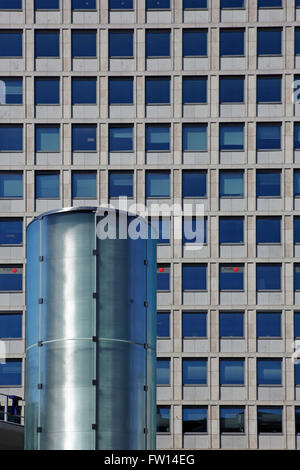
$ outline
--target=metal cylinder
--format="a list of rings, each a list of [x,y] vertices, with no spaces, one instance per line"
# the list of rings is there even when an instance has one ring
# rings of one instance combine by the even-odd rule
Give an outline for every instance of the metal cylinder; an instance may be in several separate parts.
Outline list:
[[[73,208],[46,213],[34,219],[27,227],[26,306],[25,441],[25,449],[108,450],[155,449],[156,415],[155,374],[156,324],[156,240],[144,238],[120,237],[117,229],[121,226],[129,228],[131,223],[137,221],[136,217],[116,211],[116,239],[102,239],[97,236],[97,226],[105,221],[106,214],[100,215],[95,208]]]

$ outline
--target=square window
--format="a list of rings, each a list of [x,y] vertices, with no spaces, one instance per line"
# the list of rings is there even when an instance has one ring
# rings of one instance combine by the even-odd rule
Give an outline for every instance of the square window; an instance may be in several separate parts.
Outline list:
[[[60,56],[59,49],[59,38],[60,34],[58,30],[35,30],[35,58],[52,57],[56,57],[56,58]]]
[[[244,56],[244,29],[231,29],[220,29],[220,56]]]
[[[244,312],[220,312],[219,317],[219,334],[220,338],[244,338]]]
[[[0,104],[22,104],[22,91],[23,85],[22,78],[14,77],[16,78],[6,78],[0,77]]]
[[[56,105],[60,103],[60,79],[56,77],[35,77],[35,105]]]
[[[294,243],[296,244],[300,243],[300,217],[294,217]]]
[[[256,138],[256,143],[257,151],[272,150],[281,150],[281,123],[258,123],[256,129],[257,133]]]
[[[109,0],[109,9],[112,10],[132,10],[133,8],[133,0]]]
[[[207,338],[207,316],[206,312],[182,312],[182,338]]]
[[[258,433],[282,433],[282,407],[278,407],[274,406],[265,407],[259,406],[257,409],[257,429]]]
[[[220,433],[244,433],[245,431],[244,425],[245,417],[244,418],[245,412],[245,407],[221,406],[220,409]]]
[[[0,292],[18,292],[22,291],[22,285],[23,269],[22,265],[0,265]]]
[[[164,406],[157,406],[156,421],[156,432],[159,433],[169,433],[170,431],[170,406],[162,405]]]
[[[224,77],[220,77],[219,90],[219,98],[220,104],[229,103],[244,103],[244,86],[245,78],[237,76],[237,77],[227,77],[222,76]]]
[[[182,434],[191,433],[193,434],[198,433],[207,433],[207,407],[199,406],[182,406]]]
[[[219,272],[219,291],[242,291],[244,288],[244,266],[240,264],[233,265],[227,264],[229,265],[220,265]]]
[[[256,193],[257,197],[280,197],[281,193],[281,172],[276,170],[257,170],[256,175]]]
[[[97,81],[96,77],[72,77],[72,105],[92,105],[97,103],[97,90],[96,92]]]
[[[258,8],[269,8],[278,7],[282,7],[282,0],[258,0]]]
[[[257,359],[257,385],[282,385],[282,380],[281,378],[282,374],[282,359]]]
[[[294,173],[294,196],[296,197],[300,196],[300,172],[299,170],[295,170]]]
[[[109,30],[109,58],[132,58],[134,54],[133,53],[133,30]]]
[[[257,338],[281,338],[281,312],[257,312],[256,320]]]
[[[1,123],[0,128],[0,152],[23,152],[23,126],[21,125],[10,124],[6,125]]]
[[[97,150],[97,126],[93,124],[82,124],[78,125],[72,124],[72,152],[92,152]]]
[[[230,9],[239,8],[243,8],[245,7],[244,2],[244,0],[221,0],[221,5],[220,3],[221,9]]]
[[[35,148],[36,152],[60,152],[60,125],[35,125]]]
[[[146,58],[153,57],[170,57],[170,31],[168,30],[158,29],[160,30],[146,30]]]
[[[11,245],[23,245],[23,219],[15,218],[0,218],[0,246]],[[0,330],[1,332],[1,327]]]
[[[72,0],[72,9],[75,10],[96,10],[96,0]]]
[[[169,338],[170,336],[170,313],[168,312],[157,312],[157,337],[160,338]]]
[[[220,188],[220,197],[243,197],[244,193],[244,175],[242,171],[231,171],[223,170],[225,171],[220,171],[219,176],[220,182],[219,180]]]
[[[151,223],[149,226],[149,238],[152,239],[157,239],[157,244],[170,244],[170,218],[162,217],[157,218],[153,217],[151,217]]]
[[[186,9],[207,9],[207,0],[183,0],[183,8]]]
[[[264,243],[268,244],[279,243],[281,242],[281,217],[257,217],[256,222],[256,243]]]
[[[170,265],[160,264],[157,267],[157,290],[160,291],[169,291],[170,289]]]
[[[193,358],[189,359],[183,358],[182,361],[182,382],[183,386],[188,385],[207,385],[207,359],[197,359]]]
[[[159,9],[170,9],[170,0],[146,0],[146,9],[152,9],[154,10]]]
[[[219,217],[219,244],[244,244],[244,217]]]
[[[59,0],[34,0],[34,6],[35,10],[59,10]]]
[[[182,143],[183,151],[189,151],[193,152],[202,151],[207,151],[207,124],[182,124]]]
[[[109,171],[109,198],[127,197],[129,198],[133,197],[133,171]]]
[[[97,197],[97,188],[96,184],[97,180],[97,176],[96,172],[90,172],[84,171],[86,172],[72,172],[72,198],[87,199],[85,198],[96,199]]]
[[[300,123],[294,123],[294,150],[300,150]]]
[[[22,383],[22,359],[6,359],[6,361],[0,364],[0,386],[6,386],[4,387],[13,386],[20,386]]]
[[[0,57],[10,57],[21,58],[23,53],[22,40],[23,36],[22,35],[22,31],[13,29],[14,30],[0,30]]]
[[[0,10],[22,10],[22,0],[0,0]]]
[[[95,58],[97,55],[97,47],[96,43],[97,37],[97,32],[94,30],[72,30],[72,38],[71,42],[72,46],[72,58]]]
[[[0,171],[0,198],[13,199],[21,199],[23,195],[23,174],[20,172],[10,172]]]
[[[257,76],[257,103],[281,103],[281,86],[282,80],[281,76]]]
[[[244,385],[244,366],[245,362],[244,359],[220,359],[219,365],[220,369],[220,386],[227,385]]]
[[[299,264],[295,264],[294,267],[294,289],[295,291],[299,291],[300,289],[300,266]]]
[[[109,152],[133,152],[133,125],[109,125]]]
[[[183,29],[183,57],[192,57],[207,56],[207,29]]]
[[[162,125],[156,124],[147,124],[146,127],[146,151],[154,152],[161,151],[170,151],[170,125],[160,124]]]
[[[207,287],[207,265],[193,264],[183,264],[182,267],[182,291],[206,291]]]
[[[158,198],[163,197],[170,197],[170,173],[167,171],[146,171],[146,197],[154,197]]]
[[[156,384],[159,385],[170,385],[170,359],[161,358],[157,358],[156,367]]]
[[[35,199],[58,199],[60,192],[60,176],[59,172],[37,172],[35,176]]]
[[[183,77],[182,84],[182,98],[183,104],[202,104],[207,103],[207,77],[193,77],[187,76]]]
[[[133,104],[133,77],[109,77],[109,105],[116,104]]]
[[[146,77],[145,90],[146,88],[146,105],[153,104],[170,104],[170,81],[171,83],[170,77]]]
[[[244,150],[244,125],[240,124],[229,124],[220,124],[219,131],[219,136],[220,142],[219,140],[220,151],[237,151]]]
[[[0,315],[0,337],[9,339],[14,338],[22,338],[22,313],[9,312],[5,313],[1,312]]]
[[[268,55],[266,56],[275,55],[282,55],[282,28],[259,28],[257,31],[257,55],[259,56]]]
[[[207,217],[195,216],[190,217],[185,215],[182,222],[182,241],[183,245],[188,244],[194,243],[201,244],[207,244]]]
[[[258,264],[256,267],[256,277],[257,291],[281,291],[281,264]]]
[[[202,170],[182,170],[182,197],[185,198],[187,197],[192,198],[202,198],[207,196],[207,182],[206,184],[207,176],[207,172]]]

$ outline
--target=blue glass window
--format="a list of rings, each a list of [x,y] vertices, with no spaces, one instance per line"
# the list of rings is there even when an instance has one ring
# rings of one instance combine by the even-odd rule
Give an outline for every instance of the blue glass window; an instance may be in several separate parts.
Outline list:
[[[72,105],[81,104],[88,104],[88,105],[97,103],[97,90],[96,92],[97,79],[93,77],[86,77],[82,78],[77,77],[72,79]]]
[[[146,30],[146,57],[170,57],[170,30]]]
[[[85,58],[90,57],[97,57],[97,46],[96,44],[97,32],[93,30],[72,30],[72,58],[81,57]]]
[[[257,429],[258,433],[282,433],[282,407],[271,406],[269,407],[262,407],[260,405],[257,409]]]
[[[281,377],[282,359],[257,359],[257,385],[281,385]]]
[[[244,433],[245,430],[244,425],[244,417],[245,411],[244,407],[228,406],[220,406],[220,433]]]
[[[182,243],[187,244],[191,243],[206,244],[207,242],[207,218],[200,216],[194,216],[190,217],[185,215],[182,221]]]
[[[300,123],[294,123],[294,150],[299,150],[300,148]]]
[[[294,196],[300,196],[300,172],[299,170],[295,170],[294,173]]]
[[[294,243],[300,243],[300,217],[294,217]]]
[[[96,8],[96,0],[72,0],[72,9],[75,10],[95,10]]]
[[[219,244],[231,244],[244,243],[244,217],[220,217],[219,222]]]
[[[221,0],[221,4],[220,5],[222,9],[229,8],[227,9],[234,8],[244,8],[244,0]]]
[[[235,265],[220,265],[219,278],[219,290],[223,291],[225,290],[230,291],[234,291],[238,290],[240,291],[244,289],[244,269],[243,265],[237,264]]]
[[[147,124],[146,127],[146,151],[170,151],[170,125]]]
[[[300,289],[300,266],[299,264],[295,264],[294,267],[294,289],[295,291],[299,291]]]
[[[257,103],[281,103],[281,82],[282,80],[280,76],[257,76]]]
[[[6,78],[0,77],[0,104],[22,104],[22,78]]]
[[[220,366],[220,385],[244,385],[244,359],[220,359],[219,368]]]
[[[160,291],[169,291],[170,289],[170,265],[161,264],[157,266],[157,290]]]
[[[157,239],[157,244],[170,244],[170,219],[165,217],[158,217],[160,218],[151,217],[151,226],[149,226],[149,238],[153,239]]]
[[[300,433],[300,407],[295,407],[295,431],[297,435]],[[300,7],[300,2],[299,5]]]
[[[156,423],[156,432],[159,433],[169,433],[170,431],[170,406],[162,405],[164,406],[157,406]]]
[[[170,104],[170,77],[146,77],[146,104]]]
[[[23,176],[21,172],[7,172],[3,171],[5,172],[0,172],[0,198],[6,198],[11,199],[22,198],[23,192]]]
[[[39,77],[35,79],[35,105],[52,105],[60,103],[60,79],[55,77]]]
[[[0,0],[0,9],[3,10],[21,10],[22,8],[22,0]]]
[[[146,8],[149,9],[170,9],[170,0],[146,0]]]
[[[207,151],[207,124],[182,124],[182,143],[183,151]]]
[[[299,364],[295,364],[294,367],[294,376],[295,386],[299,386],[300,384],[300,366]]]
[[[22,359],[6,359],[5,363],[0,363],[0,386],[18,386],[22,384]]]
[[[281,312],[257,312],[256,322],[257,330],[257,338],[281,338]]]
[[[257,126],[257,131],[256,144],[257,150],[281,150],[281,123],[258,123]]]
[[[109,104],[133,104],[133,77],[109,77]]]
[[[169,312],[157,312],[157,337],[160,338],[169,338],[170,336],[170,316]]]
[[[282,0],[258,0],[258,6],[259,8],[264,7],[282,7]]]
[[[0,128],[0,152],[21,152],[23,149],[23,126],[21,125],[10,124],[6,125],[1,123]]]
[[[207,0],[183,0],[183,8],[186,9],[206,9],[207,7]]]
[[[300,0],[295,0],[295,5],[296,7],[300,7]]]
[[[21,265],[0,265],[0,291],[8,291],[12,292],[16,291],[22,291],[22,281],[23,269]]]
[[[0,30],[0,57],[22,57],[22,31],[13,29],[14,30]]]
[[[0,218],[0,245],[22,245],[23,241],[23,219],[7,218]]]
[[[231,29],[220,29],[220,55],[223,56],[244,56],[244,29]]]
[[[125,196],[128,197],[133,197],[133,171],[110,171],[109,174],[109,198]]]
[[[0,338],[22,338],[22,314],[20,313],[2,313],[1,311],[0,316]]]
[[[93,124],[85,125],[80,125],[74,124],[72,127],[72,152],[96,151],[97,147],[97,140],[96,136],[97,130],[97,126]]]
[[[219,97],[220,103],[244,103],[244,81],[245,81],[244,77],[229,77],[220,77],[219,90]]]
[[[109,0],[109,6],[110,10],[129,10],[133,9],[133,0]]]
[[[281,217],[257,217],[256,222],[256,243],[281,243]]]
[[[36,125],[35,130],[35,148],[36,152],[60,152],[60,125]]]
[[[170,197],[170,173],[167,171],[146,171],[146,197]]]
[[[118,152],[125,151],[129,152],[133,151],[133,125],[120,126],[122,125],[111,125],[109,128],[109,152]]]
[[[130,58],[133,57],[133,30],[109,30],[109,55],[111,58],[116,57],[126,57]]]
[[[300,338],[300,312],[295,312],[294,315],[294,337],[296,338]]]
[[[270,170],[258,170],[256,173],[256,193],[257,197],[279,197],[281,194],[281,183],[280,185],[281,177],[281,172],[276,170],[268,171]]]
[[[219,317],[219,334],[220,338],[244,338],[244,312],[220,312]]]
[[[206,181],[207,177],[207,172],[202,170],[182,170],[182,197],[189,197],[193,198],[206,197],[207,193],[207,185]]]
[[[182,381],[183,385],[207,385],[207,359],[188,359],[182,358]]]
[[[299,55],[300,53],[300,28],[295,28],[295,55]]]
[[[35,0],[34,3],[35,10],[59,10],[59,0]]]
[[[227,151],[244,150],[244,125],[240,124],[229,124],[221,124],[219,129],[220,133],[220,141],[219,143],[220,147],[220,151]]]
[[[182,406],[182,430],[183,434],[188,433],[207,433],[207,407],[199,406]]]
[[[170,359],[157,358],[156,377],[156,381],[157,385],[169,385],[170,383]]]
[[[60,194],[59,185],[59,180],[60,176],[58,172],[37,172],[35,176],[35,197],[38,199],[46,198],[49,199],[53,199],[59,198],[59,192]]]
[[[203,29],[183,29],[183,56],[188,57],[207,56],[207,30]]]
[[[96,172],[90,172],[84,171],[86,172],[72,172],[72,198],[78,198],[82,199],[89,198],[96,199],[97,195],[97,189],[96,184],[97,180],[97,176]]]
[[[259,56],[264,55],[282,55],[282,28],[260,28],[257,32],[257,53]]]
[[[263,290],[271,291],[275,290],[277,291],[281,289],[281,265],[277,264],[258,264],[256,268],[256,276],[257,290],[260,291],[260,290],[265,291]]]
[[[185,291],[189,290],[192,291],[199,291],[207,289],[207,266],[198,264],[183,264],[182,267],[182,290]]]
[[[244,176],[242,171],[228,171],[220,171],[219,177],[220,179],[220,197],[243,197],[244,191]]]
[[[183,104],[192,104],[207,103],[207,77],[191,77],[187,76],[183,77],[182,86],[182,94],[183,94],[182,98]]]
[[[197,337],[206,338],[207,336],[207,316],[206,312],[182,312],[182,338],[193,338]]]
[[[35,57],[59,57],[59,30],[35,30]]]

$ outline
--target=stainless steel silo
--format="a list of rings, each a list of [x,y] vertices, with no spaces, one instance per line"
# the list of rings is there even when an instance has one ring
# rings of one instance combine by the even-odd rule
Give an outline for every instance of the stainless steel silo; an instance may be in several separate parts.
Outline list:
[[[97,236],[97,224],[104,220],[96,208],[72,208],[43,214],[33,220],[27,228],[26,306],[25,449],[108,449],[154,449],[156,428],[155,363],[156,323],[156,240],[127,238],[101,239]],[[117,210],[116,217],[117,225],[131,222],[133,217]]]

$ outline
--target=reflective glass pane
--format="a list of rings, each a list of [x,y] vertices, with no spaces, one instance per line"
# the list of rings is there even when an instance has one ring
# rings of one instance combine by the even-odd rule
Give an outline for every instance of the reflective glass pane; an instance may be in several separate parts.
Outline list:
[[[207,137],[207,125],[182,125],[183,141],[183,151],[203,151],[207,150],[207,143],[206,145]]]
[[[34,5],[36,10],[54,10],[59,9],[59,0],[34,0]]]
[[[10,266],[12,265],[0,265],[0,291],[14,292],[18,292],[22,291],[22,284],[23,270],[22,266],[16,265]]]
[[[59,198],[59,173],[37,173],[35,181],[36,186],[35,187],[35,198]]]
[[[244,8],[244,0],[221,0],[221,1],[220,5],[222,9],[225,8]]]
[[[219,93],[220,99],[220,103],[244,103],[244,77],[220,77],[220,88]]]
[[[160,125],[146,125],[146,151],[162,151],[170,149],[170,126]]]
[[[193,56],[191,57],[200,56],[207,56],[207,30],[193,29],[187,29],[183,31],[183,57]]]
[[[170,104],[170,78],[156,78],[150,77],[146,79],[146,104]]]
[[[183,104],[190,104],[207,103],[207,77],[184,77],[182,82]]]
[[[72,104],[96,104],[97,100],[97,94],[96,90],[97,80],[96,78],[72,78]]]
[[[234,407],[220,406],[220,433],[236,433],[240,432],[242,433],[245,431],[244,426],[244,407]]]
[[[300,243],[300,218],[298,217],[294,217],[294,243]]]
[[[92,151],[96,151],[97,147],[97,136],[96,138],[97,129],[96,125],[72,125],[72,152]]]
[[[23,125],[14,125],[12,124],[8,125],[4,125],[0,124],[0,152],[21,152],[23,149]]]
[[[228,291],[243,290],[244,288],[244,281],[243,283],[244,275],[244,267],[238,264],[236,265],[220,265],[219,284],[219,289],[222,290],[230,290]]]
[[[266,76],[266,77],[262,76],[257,78],[257,103],[281,103],[281,77],[270,77]]]
[[[123,126],[125,127],[117,126],[110,126],[109,131],[109,151],[112,152],[126,151],[131,152],[133,149],[133,126]]]
[[[49,77],[45,78],[35,78],[35,104],[38,105],[59,104],[60,100],[59,93],[60,95],[59,85],[60,87],[60,82],[59,78],[53,78]]]
[[[257,265],[256,274],[257,290],[281,290],[281,265],[275,265],[269,264],[271,265]]]
[[[169,172],[146,172],[146,197],[170,197],[170,176]]]
[[[0,219],[0,245],[22,245],[23,239],[23,219],[18,219],[8,218],[6,219]]]
[[[110,77],[109,80],[109,104],[133,104],[133,78],[129,77],[119,78]]]
[[[229,244],[244,243],[244,217],[220,217],[219,222],[219,244]]]
[[[244,55],[244,30],[240,29],[230,29],[226,29],[220,30],[220,56],[233,56],[237,55],[242,56]]]
[[[280,243],[281,239],[281,218],[267,217],[258,217],[256,220],[256,243]]]
[[[207,185],[206,183],[207,175],[206,171],[193,171],[184,170],[182,173],[182,197],[193,197],[191,198],[205,197],[207,193]]]
[[[281,150],[281,126],[280,122],[275,124],[257,124],[257,140],[256,142],[257,150]]]
[[[96,0],[72,0],[72,9],[75,10],[95,10],[96,8]]]
[[[264,7],[271,7],[269,8],[276,7],[282,7],[282,0],[258,0],[258,6],[259,8]]]
[[[296,338],[300,338],[300,312],[295,312],[294,315],[294,337]]]
[[[170,313],[158,312],[157,315],[157,337],[161,338],[166,337],[166,338],[170,337]]]
[[[295,386],[299,386],[300,384],[300,366],[299,364],[295,364],[294,367],[294,382]]]
[[[157,427],[156,431],[157,433],[166,432],[170,432],[170,407],[168,406],[157,406],[157,412],[156,419]]]
[[[271,337],[280,338],[281,336],[281,312],[257,312],[257,337],[260,338],[273,338]]]
[[[146,8],[149,9],[169,9],[170,7],[170,0],[146,0]]]
[[[157,385],[169,385],[170,383],[170,359],[163,359],[159,358],[158,360],[157,358],[157,369],[156,380]]]
[[[261,407],[261,406],[257,408],[257,429],[258,433],[282,433],[282,408],[274,406],[272,407]]]
[[[22,361],[19,359],[6,359],[5,363],[0,363],[0,386],[18,386],[22,384]]]
[[[294,150],[299,150],[300,148],[300,123],[295,123],[294,126]]]
[[[3,10],[21,10],[22,8],[22,0],[0,0],[0,9]]]
[[[182,381],[183,385],[202,385],[207,383],[207,359],[188,359],[182,358]]]
[[[133,197],[133,172],[109,172],[109,197],[120,197],[122,196]]]
[[[183,0],[183,8],[186,9],[198,9],[207,8],[207,0]]]
[[[72,57],[96,57],[97,53],[97,49],[96,42],[97,35],[96,31],[92,31],[84,30],[76,31],[72,30]]]
[[[220,385],[244,385],[244,360],[230,359],[220,359]]]
[[[275,197],[281,195],[281,190],[280,186],[281,174],[279,171],[265,171],[261,170],[256,172],[256,187],[257,197]]]
[[[221,171],[220,174],[220,196],[223,197],[225,196],[230,197],[242,197],[244,192],[244,188],[243,173],[239,172]]]
[[[0,30],[0,57],[22,57],[22,31],[12,30],[8,31],[6,30]]]
[[[115,31],[109,30],[109,57],[133,57],[133,31],[119,30],[120,31],[114,30]]]
[[[183,406],[182,411],[183,414],[182,419],[182,433],[192,433],[207,432],[207,408],[205,407],[194,406],[192,407]]]
[[[23,192],[22,173],[6,172],[0,172],[0,198],[22,198]]]
[[[182,221],[182,243],[185,244],[195,243],[202,244],[207,244],[207,218],[202,216],[194,216],[190,217],[185,215]]]
[[[219,317],[219,334],[220,338],[225,338],[227,337],[231,338],[235,337],[242,338],[244,337],[244,312],[220,312]]]
[[[97,197],[96,178],[96,172],[84,172],[80,173],[78,172],[72,174],[72,198],[95,198]]]
[[[299,28],[295,28],[295,55],[299,55],[300,53],[300,30]]]
[[[169,218],[161,217],[159,218],[151,217],[151,224],[149,227],[149,238],[157,240],[157,244],[169,244],[170,242],[170,220]]]
[[[22,104],[22,78],[4,78],[0,77],[0,104]]]
[[[182,334],[183,338],[202,337],[207,337],[207,314],[203,312],[182,312]]]
[[[55,30],[36,30],[35,33],[35,57],[59,57],[59,31]]]
[[[170,266],[168,265],[158,265],[157,268],[157,290],[160,291],[169,291],[170,289]]]
[[[294,289],[295,291],[299,291],[300,289],[300,266],[299,264],[295,264],[294,267]]]
[[[282,360],[266,359],[257,359],[257,385],[281,385],[281,378],[282,372],[281,374]]]
[[[146,57],[170,57],[170,30],[146,30]]]
[[[55,125],[53,126],[37,125],[35,128],[35,148],[37,152],[60,152],[60,127]]]
[[[22,338],[22,314],[20,313],[0,313],[0,338]]]
[[[221,124],[219,129],[220,131],[220,150],[244,150],[244,127],[245,126],[241,125]]]
[[[294,196],[299,196],[300,194],[300,171],[296,170],[294,172]]]
[[[207,282],[207,265],[190,264],[192,265],[182,265],[182,291],[191,290],[195,291],[202,290],[206,290]]]
[[[281,55],[282,51],[282,44],[281,46],[282,38],[281,40],[282,30],[279,28],[262,28],[257,30],[257,55]]]
[[[120,10],[133,9],[133,0],[109,0],[109,7],[112,11],[113,9]]]

